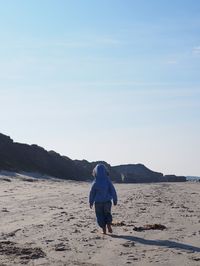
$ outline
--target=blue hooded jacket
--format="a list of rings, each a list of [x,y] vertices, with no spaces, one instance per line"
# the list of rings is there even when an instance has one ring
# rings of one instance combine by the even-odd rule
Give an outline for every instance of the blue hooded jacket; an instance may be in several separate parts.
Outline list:
[[[93,173],[95,179],[92,185],[89,196],[89,201],[90,205],[93,205],[95,201],[96,202],[104,202],[112,200],[115,205],[117,204],[117,196],[116,191],[108,175],[108,172],[106,168],[103,164],[99,164],[94,168]]]

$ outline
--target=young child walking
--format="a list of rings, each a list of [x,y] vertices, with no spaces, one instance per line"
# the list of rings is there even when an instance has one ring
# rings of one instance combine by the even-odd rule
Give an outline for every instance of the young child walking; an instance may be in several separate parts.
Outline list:
[[[106,230],[108,229],[108,233],[112,233],[112,229],[111,225],[112,221],[112,216],[111,212],[112,200],[114,205],[117,205],[117,194],[115,189],[109,177],[109,174],[106,168],[103,164],[99,164],[94,168],[93,173],[93,177],[94,175],[95,179],[92,185],[89,196],[89,200],[90,208],[92,208],[94,203],[95,205],[95,211],[98,225],[102,228],[103,234],[106,234]]]

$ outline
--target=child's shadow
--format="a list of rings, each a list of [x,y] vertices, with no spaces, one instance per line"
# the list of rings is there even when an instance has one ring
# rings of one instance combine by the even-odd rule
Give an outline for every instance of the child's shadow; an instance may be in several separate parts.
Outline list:
[[[133,236],[123,235],[119,235],[111,234],[113,235],[109,235],[114,238],[118,238],[127,240],[140,243],[146,245],[162,246],[163,247],[179,249],[195,252],[200,252],[200,247],[198,247],[186,244],[180,243],[174,241],[166,240],[149,240],[142,238]]]

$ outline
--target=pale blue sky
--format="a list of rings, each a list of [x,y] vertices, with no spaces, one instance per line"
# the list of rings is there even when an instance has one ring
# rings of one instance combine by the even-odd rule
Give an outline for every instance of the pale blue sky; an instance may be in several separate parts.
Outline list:
[[[0,0],[0,93],[1,105],[0,120],[1,132],[11,136],[15,141],[32,144],[36,143],[50,150],[54,150],[73,159],[105,160],[112,165],[128,163],[142,163],[154,170],[167,174],[174,173],[180,175],[200,175],[200,77],[200,0],[175,0],[171,1],[157,0],[14,0]]]

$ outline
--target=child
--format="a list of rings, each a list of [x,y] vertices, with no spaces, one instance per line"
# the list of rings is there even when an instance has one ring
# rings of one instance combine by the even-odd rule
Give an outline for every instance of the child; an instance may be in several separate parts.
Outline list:
[[[91,209],[93,205],[95,202],[95,211],[98,225],[102,228],[103,232],[103,234],[106,234],[106,227],[107,225],[108,232],[112,234],[112,229],[111,225],[112,221],[111,208],[112,204],[111,200],[113,200],[114,205],[117,205],[117,196],[116,191],[108,175],[109,175],[107,170],[105,166],[103,164],[99,164],[94,168],[93,173],[93,177],[94,175],[95,179],[92,185],[89,196],[89,201],[90,207]]]

